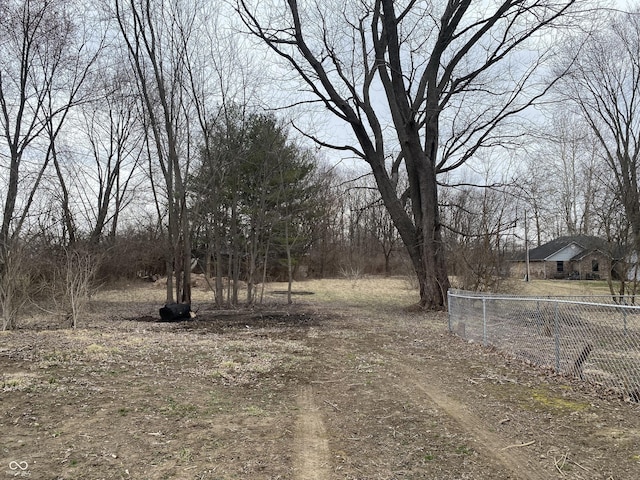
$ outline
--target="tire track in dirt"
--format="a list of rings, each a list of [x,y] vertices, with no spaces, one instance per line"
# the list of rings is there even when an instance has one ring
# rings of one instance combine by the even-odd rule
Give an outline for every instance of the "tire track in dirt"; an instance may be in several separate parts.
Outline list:
[[[499,435],[491,432],[491,427],[476,416],[462,403],[445,394],[443,385],[435,377],[395,359],[393,363],[393,368],[399,375],[397,379],[400,383],[399,386],[412,401],[420,402],[426,399],[435,405],[450,417],[455,420],[457,424],[474,438],[476,450],[493,458],[513,474],[515,478],[523,480],[546,480],[550,478],[548,473],[544,472],[538,460],[528,455],[525,449],[514,448],[514,443],[509,443]]]
[[[329,461],[330,457],[327,432],[319,409],[315,403],[313,390],[311,386],[305,386],[298,396],[297,402],[299,413],[296,423],[294,437],[294,479],[299,480],[325,480],[330,478]]]

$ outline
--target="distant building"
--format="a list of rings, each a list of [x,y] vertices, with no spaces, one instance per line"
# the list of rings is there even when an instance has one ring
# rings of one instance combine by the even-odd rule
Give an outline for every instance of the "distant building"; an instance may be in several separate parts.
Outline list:
[[[529,264],[530,278],[551,279],[580,279],[584,280],[607,279],[616,274],[612,270],[615,264],[615,260],[612,255],[610,245],[604,240],[598,237],[582,235],[561,237],[529,250]],[[514,261],[511,271],[512,276],[524,278],[526,273],[526,251]]]

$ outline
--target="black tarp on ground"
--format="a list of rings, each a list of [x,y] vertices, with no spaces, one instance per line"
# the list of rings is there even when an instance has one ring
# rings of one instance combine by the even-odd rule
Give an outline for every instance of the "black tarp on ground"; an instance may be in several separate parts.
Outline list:
[[[171,304],[167,304],[159,310],[161,321],[178,321],[187,319],[191,319],[191,305],[189,304],[169,303]]]

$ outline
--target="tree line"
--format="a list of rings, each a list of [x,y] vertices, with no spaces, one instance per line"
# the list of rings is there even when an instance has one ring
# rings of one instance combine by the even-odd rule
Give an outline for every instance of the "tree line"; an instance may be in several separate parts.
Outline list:
[[[443,308],[452,273],[470,288],[485,288],[506,270],[508,255],[522,246],[525,219],[537,244],[563,233],[597,234],[637,252],[640,246],[640,205],[637,181],[640,28],[637,10],[613,12],[583,1],[504,0],[481,12],[468,0],[456,0],[424,8],[414,1],[328,2],[224,2],[172,0],[103,0],[90,9],[81,2],[57,0],[8,0],[0,3],[0,95],[2,223],[0,227],[0,301],[4,329],[14,328],[20,310],[34,295],[57,299],[66,318],[75,323],[80,300],[91,280],[143,275],[167,276],[166,302],[190,302],[191,274],[197,267],[212,279],[213,298],[218,305],[238,304],[242,289],[249,304],[260,300],[260,285],[268,279],[292,280],[297,272],[318,276],[410,273],[416,278],[423,308]],[[335,158],[355,160],[358,166],[348,171]]]

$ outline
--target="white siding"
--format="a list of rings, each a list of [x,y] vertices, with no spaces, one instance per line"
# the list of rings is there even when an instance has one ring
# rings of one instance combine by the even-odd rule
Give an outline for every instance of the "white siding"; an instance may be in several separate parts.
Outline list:
[[[584,249],[575,243],[571,243],[557,252],[553,254],[546,258],[546,260],[551,262],[556,261],[568,261],[570,260],[584,250]]]

